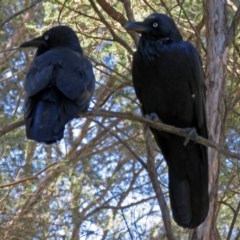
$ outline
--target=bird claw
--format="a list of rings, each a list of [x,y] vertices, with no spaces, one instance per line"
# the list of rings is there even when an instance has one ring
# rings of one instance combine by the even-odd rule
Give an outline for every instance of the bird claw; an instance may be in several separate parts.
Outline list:
[[[145,113],[145,117],[149,120],[156,122],[162,122],[157,114],[153,112],[154,113],[146,114]]]
[[[197,132],[195,128],[184,128],[184,133],[187,134],[187,138],[186,136],[184,143],[184,145],[185,147],[192,138],[193,140],[196,139],[197,135],[198,136]]]

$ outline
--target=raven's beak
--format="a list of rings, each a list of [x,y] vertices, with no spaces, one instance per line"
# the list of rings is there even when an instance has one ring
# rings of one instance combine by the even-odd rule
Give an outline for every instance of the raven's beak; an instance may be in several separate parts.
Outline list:
[[[145,26],[147,25],[143,22],[127,22],[124,27],[127,30],[132,30],[136,32],[141,33],[148,32],[150,30],[148,26]]]
[[[42,37],[39,37],[32,39],[21,44],[19,47],[24,47],[22,48],[27,47],[35,47],[37,48],[43,45],[46,45],[46,43],[43,39]]]

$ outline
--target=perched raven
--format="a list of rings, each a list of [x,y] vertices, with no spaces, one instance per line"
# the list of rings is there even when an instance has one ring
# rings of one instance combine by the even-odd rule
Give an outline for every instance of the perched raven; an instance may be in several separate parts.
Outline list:
[[[208,137],[206,122],[205,107],[205,89],[203,72],[199,55],[193,45],[183,40],[173,20],[164,14],[154,13],[149,16],[142,22],[128,22],[125,26],[126,29],[135,31],[141,34],[137,50],[134,55],[132,71],[133,83],[137,96],[142,105],[142,110],[144,114],[152,115],[157,115],[162,122],[182,128],[191,128],[196,129],[197,133],[206,138]],[[208,213],[209,204],[208,187],[208,165],[207,148],[191,141],[184,145],[184,138],[171,134],[153,129],[151,129],[160,148],[167,162],[169,171],[169,185],[170,199],[173,216],[178,225],[188,228],[195,228],[204,221]]]
[[[48,30],[39,37],[23,43],[19,47],[37,47],[36,55],[27,74],[25,85],[25,90],[26,94],[25,101],[24,116],[26,128],[26,134],[28,138],[39,142],[43,142],[50,144],[62,139],[65,126],[65,124],[82,113],[87,111],[90,101],[94,91],[95,84],[95,80],[91,63],[83,56],[83,52],[78,39],[75,33],[70,27],[64,26],[57,26]]]

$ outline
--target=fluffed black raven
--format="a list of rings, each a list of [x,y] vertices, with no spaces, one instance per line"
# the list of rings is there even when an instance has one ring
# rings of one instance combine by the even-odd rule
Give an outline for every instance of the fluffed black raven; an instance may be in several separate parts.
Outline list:
[[[48,144],[53,143],[63,138],[65,124],[74,118],[79,114],[87,111],[92,96],[94,91],[95,84],[95,80],[92,67],[90,61],[83,56],[83,52],[76,34],[69,26],[56,26],[43,33],[43,35],[21,44],[20,47],[36,47],[37,49],[35,57],[27,74],[25,85],[25,101],[24,116],[26,128],[26,134],[28,138],[40,142],[44,142]]]
[[[136,94],[142,106],[142,110],[144,114],[156,114],[162,122],[182,128],[195,128],[198,134],[206,138],[208,137],[208,133],[206,124],[205,103],[205,89],[203,72],[200,58],[198,53],[192,44],[182,40],[182,37],[173,20],[164,14],[153,13],[142,22],[129,22],[124,26],[128,30],[133,30],[141,34],[138,45],[137,50],[134,55],[132,71],[133,83]],[[167,162],[169,171],[169,184],[170,200],[173,216],[178,225],[188,228],[194,228],[201,224],[205,219],[208,213],[209,206],[208,185],[208,163],[207,148],[191,141],[184,145],[184,138],[158,130],[151,129],[160,148]]]

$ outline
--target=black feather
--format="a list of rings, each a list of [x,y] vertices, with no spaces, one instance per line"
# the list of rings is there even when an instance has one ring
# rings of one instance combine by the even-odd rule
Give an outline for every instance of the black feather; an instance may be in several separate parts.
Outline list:
[[[63,138],[65,124],[82,113],[87,111],[92,96],[94,91],[95,83],[92,66],[88,59],[84,57],[79,41],[74,31],[70,28],[66,26],[60,26],[51,28],[40,37],[31,40],[22,44],[20,47],[37,47],[36,55],[27,74],[25,85],[25,102],[24,115],[27,137],[38,142],[53,143]]]
[[[142,105],[142,109],[144,114],[156,113],[162,122],[182,128],[195,128],[198,134],[208,139],[205,110],[205,89],[203,72],[199,55],[193,45],[183,40],[173,20],[164,14],[155,13],[146,18],[143,22],[128,22],[125,28],[129,30],[134,30],[141,34],[137,50],[134,55],[132,73],[134,87],[138,98]],[[170,201],[174,219],[181,227],[194,228],[201,224],[205,219],[208,213],[209,204],[208,187],[208,163],[207,148],[191,141],[186,145],[184,145],[184,138],[171,134],[151,129],[160,148],[168,164]]]

